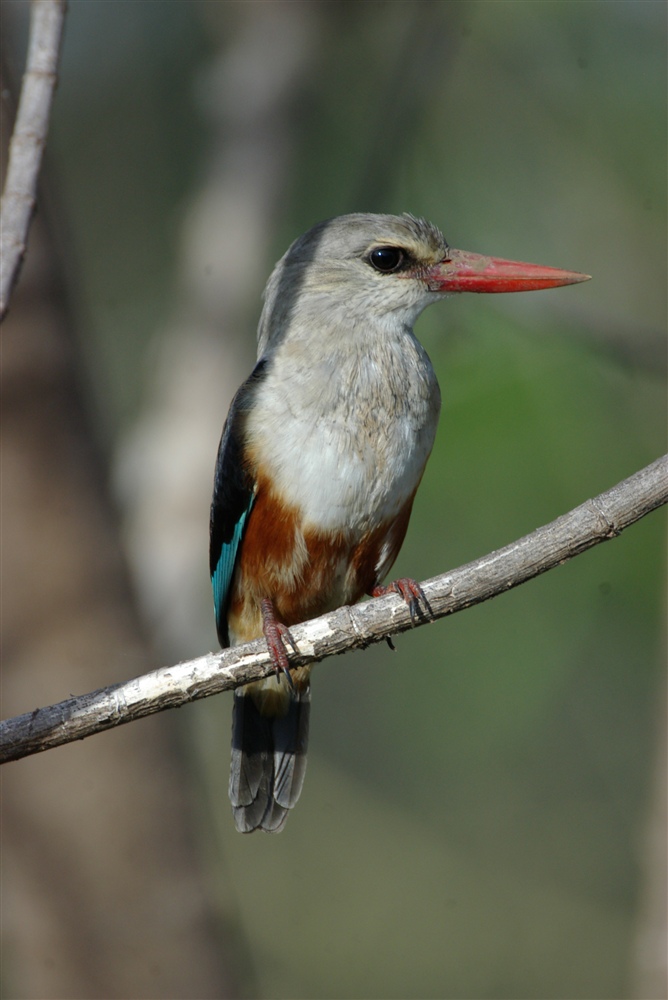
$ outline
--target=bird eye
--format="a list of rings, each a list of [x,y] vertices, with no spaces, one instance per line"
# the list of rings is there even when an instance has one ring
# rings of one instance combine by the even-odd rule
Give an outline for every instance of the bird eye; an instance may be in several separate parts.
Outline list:
[[[383,273],[390,273],[399,270],[405,262],[406,256],[405,252],[400,248],[392,246],[386,246],[373,249],[368,256],[369,263],[377,270]]]

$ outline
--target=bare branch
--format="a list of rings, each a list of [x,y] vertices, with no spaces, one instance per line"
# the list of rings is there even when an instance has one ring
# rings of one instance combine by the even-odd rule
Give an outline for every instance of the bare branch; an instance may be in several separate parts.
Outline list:
[[[230,689],[271,674],[273,668],[264,641],[258,641],[204,656],[75,698],[0,723],[0,763],[18,759],[171,708]],[[668,502],[668,456],[664,456],[626,480],[517,541],[482,558],[422,584],[433,615],[415,624],[440,618],[496,596],[615,536],[651,511]],[[403,600],[391,594],[353,607],[346,607],[290,629],[300,652],[289,657],[294,665],[318,661],[332,655],[365,646],[412,627],[409,609]]]
[[[0,321],[4,318],[13,286],[17,278],[26,248],[28,231],[36,200],[37,184],[48,127],[53,95],[57,80],[57,70],[66,6],[65,0],[32,0],[27,61],[13,134],[10,145],[6,181],[0,205]]]

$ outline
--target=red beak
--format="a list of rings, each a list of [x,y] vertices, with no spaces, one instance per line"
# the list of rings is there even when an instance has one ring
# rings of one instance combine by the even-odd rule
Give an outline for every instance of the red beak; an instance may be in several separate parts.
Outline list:
[[[493,293],[527,291],[551,288],[591,280],[589,275],[533,264],[506,260],[449,248],[447,258],[423,272],[423,277],[431,291]]]

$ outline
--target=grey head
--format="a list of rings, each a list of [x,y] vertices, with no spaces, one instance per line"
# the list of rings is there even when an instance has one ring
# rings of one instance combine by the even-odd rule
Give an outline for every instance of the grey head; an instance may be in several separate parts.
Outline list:
[[[408,214],[398,215],[358,213],[333,218],[319,223],[295,241],[274,268],[265,290],[265,302],[258,331],[258,353],[259,357],[283,338],[296,323],[302,330],[311,330],[319,323],[353,324],[377,320],[411,326],[424,307],[439,297],[424,281],[425,273],[447,257],[449,247],[440,231],[431,223]]]

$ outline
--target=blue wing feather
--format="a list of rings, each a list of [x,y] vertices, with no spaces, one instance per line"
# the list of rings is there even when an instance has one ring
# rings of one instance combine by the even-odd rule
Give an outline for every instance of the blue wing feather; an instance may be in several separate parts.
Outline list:
[[[224,628],[224,634],[227,641],[220,643],[224,646],[229,644],[229,637],[227,633],[226,616],[229,600],[230,587],[246,521],[252,507],[253,498],[252,497],[249,506],[241,515],[234,527],[232,536],[229,542],[223,542],[219,559],[212,576],[212,584],[215,616],[219,632]]]
[[[217,631],[222,648],[229,645],[227,614],[234,571],[241,549],[245,527],[253,505],[255,493],[255,471],[249,467],[245,450],[245,432],[246,416],[252,407],[256,388],[267,374],[267,361],[261,360],[233,399],[220,442],[216,464],[210,522],[210,566]]]

